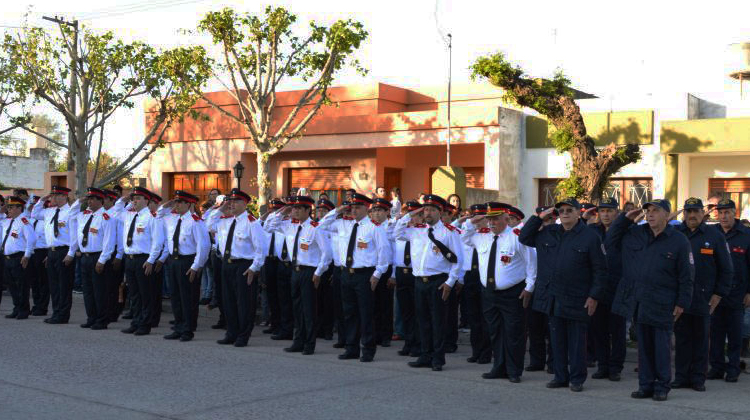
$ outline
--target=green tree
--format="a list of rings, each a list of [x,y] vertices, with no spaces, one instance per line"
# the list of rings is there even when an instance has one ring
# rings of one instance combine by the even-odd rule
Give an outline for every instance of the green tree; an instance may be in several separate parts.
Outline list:
[[[257,175],[259,190],[258,205],[263,211],[271,197],[270,164],[269,159],[281,150],[294,138],[301,137],[307,124],[324,104],[330,103],[327,92],[336,74],[345,67],[350,67],[361,73],[365,72],[353,55],[368,35],[361,23],[350,20],[340,20],[329,26],[322,26],[310,21],[306,35],[299,35],[296,27],[297,17],[282,7],[267,7],[261,15],[240,14],[229,8],[209,13],[199,22],[198,32],[210,35],[220,54],[213,68],[212,75],[220,80],[222,75],[226,75],[230,82],[222,82],[237,104],[238,112],[233,112],[204,95],[203,99],[225,116],[245,126],[256,149],[258,171]],[[307,87],[289,113],[280,117],[276,105],[276,90],[282,80],[289,78],[305,81]]]
[[[6,34],[2,47],[5,54],[18,67],[15,91],[21,95],[31,95],[38,100],[52,106],[66,123],[70,132],[68,142],[53,138],[30,127],[26,129],[45,138],[51,143],[68,150],[76,177],[76,194],[83,194],[88,185],[86,168],[92,156],[91,145],[99,142],[98,151],[94,151],[95,161],[99,161],[104,141],[105,125],[117,110],[133,107],[136,100],[150,99],[150,128],[130,154],[108,173],[98,174],[92,185],[106,185],[129,173],[147,158],[162,142],[165,131],[176,121],[181,121],[186,115],[199,116],[191,107],[200,98],[195,92],[208,81],[209,67],[204,48],[200,47],[181,47],[161,52],[142,42],[126,43],[116,38],[112,32],[95,33],[84,27],[79,34],[66,25],[60,24],[55,34],[40,28],[25,27],[14,35]]]
[[[26,96],[18,85],[18,65],[6,54],[0,52],[0,135],[4,139],[4,143],[12,143],[11,137],[5,134],[20,127],[28,122],[28,118],[24,116],[12,116],[9,111],[15,106],[22,106],[26,100]]]
[[[638,161],[641,156],[638,144],[630,144],[619,146],[612,144],[600,149],[595,149],[594,140],[588,135],[579,107],[575,102],[573,92],[570,88],[570,81],[561,72],[557,72],[552,80],[529,78],[521,68],[510,63],[501,52],[490,55],[478,58],[471,66],[472,78],[483,78],[504,90],[504,100],[522,107],[528,107],[547,117],[556,129],[552,141],[558,153],[569,152],[572,159],[571,175],[558,186],[557,193],[562,196],[574,196],[595,203],[599,202],[610,177],[624,166]]]
[[[64,132],[61,128],[59,122],[55,121],[46,114],[32,114],[28,126],[32,130],[40,133],[44,133],[46,137],[53,139],[56,143],[48,142],[47,147],[49,153],[50,171],[57,167],[59,162],[67,169],[67,162],[64,161],[64,149],[58,145],[64,143]]]

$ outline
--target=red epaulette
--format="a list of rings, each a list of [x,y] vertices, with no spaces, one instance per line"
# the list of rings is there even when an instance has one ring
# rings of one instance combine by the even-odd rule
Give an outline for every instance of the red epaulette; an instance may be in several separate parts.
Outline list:
[[[151,211],[152,217],[156,217],[157,215],[158,214],[154,211]]]
[[[379,226],[382,224],[373,220],[370,221],[374,224],[374,225]]]
[[[458,229],[452,225],[448,224],[449,223],[444,223],[445,227],[452,231],[458,231]],[[460,234],[460,231],[459,232]]]
[[[251,221],[251,222],[256,220],[254,216],[252,214],[248,213],[248,220]]]
[[[173,214],[177,214],[178,212],[174,209],[170,212]]]
[[[521,230],[517,228],[514,228],[512,232],[518,236],[520,236]]]
[[[194,213],[193,212],[192,216],[195,221],[199,221],[203,219],[202,218],[196,214]]]
[[[102,214],[102,216],[104,219],[105,220],[109,220],[110,218],[110,217],[106,212]]]
[[[343,216],[343,218],[342,216],[343,220],[354,220],[354,218],[349,216]]]
[[[219,218],[223,219],[231,218],[234,216],[228,215],[224,215]]]
[[[425,224],[417,224],[413,226],[416,228],[425,228],[428,226]]]
[[[319,222],[313,221],[310,222],[311,226],[315,227],[319,226]]]
[[[84,210],[83,214],[86,215],[86,214],[90,214],[92,212],[89,210]]]
[[[299,222],[299,220],[297,219],[291,219],[291,223],[296,224],[300,223]]]
[[[481,228],[477,231],[480,233],[489,233],[491,231],[490,228],[484,227],[486,228]]]
[[[28,225],[29,223],[27,219],[23,217],[21,219],[22,223],[26,224]]]

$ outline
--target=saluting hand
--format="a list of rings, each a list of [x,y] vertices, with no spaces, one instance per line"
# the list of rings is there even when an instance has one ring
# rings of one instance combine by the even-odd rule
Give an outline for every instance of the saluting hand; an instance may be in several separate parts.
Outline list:
[[[347,210],[348,210],[349,206],[347,206],[341,205],[343,206],[338,206],[335,210],[336,215],[341,214]]]
[[[443,283],[443,284],[439,286],[439,290],[442,290],[442,299],[443,301],[447,301],[450,295],[451,290],[451,286],[447,285],[447,283]]]
[[[683,308],[679,306],[675,306],[673,313],[674,318],[674,322],[676,322],[680,317],[684,311],[684,309]]]
[[[519,296],[519,299],[523,301],[522,302],[523,308],[527,308],[530,302],[532,295],[532,293],[526,290],[523,290]]]
[[[626,217],[631,220],[634,221],[638,218],[639,214],[642,215],[643,215],[643,213],[642,209],[634,209],[626,213]]]
[[[550,207],[539,214],[538,216],[540,219],[544,219],[555,211],[555,209],[554,207]]]
[[[408,213],[410,217],[412,217],[416,215],[420,214],[424,211],[424,207],[420,207],[420,208],[415,210]]]
[[[176,199],[172,199],[163,204],[164,208],[169,208],[173,207],[176,203]]]
[[[476,215],[470,219],[471,223],[475,225],[479,224],[481,221],[486,219],[486,215]]]
[[[713,294],[709,302],[710,312],[710,314],[714,314],[713,313],[721,300],[721,296],[714,294]]]
[[[584,306],[588,311],[588,316],[592,316],[595,312],[598,305],[598,301],[590,297],[589,298],[588,297]]]
[[[581,216],[583,219],[587,221],[595,217],[595,213],[597,209],[596,207],[591,207],[591,208],[584,210]]]

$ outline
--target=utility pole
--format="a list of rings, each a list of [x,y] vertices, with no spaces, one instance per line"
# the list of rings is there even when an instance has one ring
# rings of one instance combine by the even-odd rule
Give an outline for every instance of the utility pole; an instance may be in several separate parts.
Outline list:
[[[76,99],[77,95],[78,83],[77,77],[78,71],[78,54],[79,20],[67,21],[61,17],[55,16],[53,17],[43,16],[42,19],[62,25],[66,25],[72,27],[74,31],[74,36],[71,57],[71,74],[69,100],[69,105],[72,115],[76,114],[77,103]],[[68,142],[67,170],[72,171],[80,168],[74,168],[74,161],[73,156],[75,148],[75,136],[72,128],[69,123]]]
[[[449,69],[448,80],[448,87],[447,110],[447,116],[448,120],[447,125],[447,150],[446,148],[447,156],[447,160],[446,165],[450,167],[451,165],[451,97],[452,68],[452,36],[449,32],[447,35],[448,43],[449,61],[448,71]]]

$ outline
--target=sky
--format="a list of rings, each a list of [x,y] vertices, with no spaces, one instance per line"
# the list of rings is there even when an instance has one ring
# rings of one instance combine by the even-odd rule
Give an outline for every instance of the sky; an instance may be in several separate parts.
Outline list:
[[[750,42],[750,1],[711,1],[633,0],[625,2],[597,1],[562,1],[398,0],[364,1],[360,0],[234,1],[194,0],[98,0],[36,1],[29,3],[22,1],[4,2],[0,26],[19,26],[30,5],[29,24],[53,27],[41,15],[58,15],[82,20],[84,24],[96,30],[112,30],[125,40],[141,40],[164,48],[193,43],[208,44],[208,39],[178,33],[179,29],[192,29],[205,12],[229,6],[239,11],[260,12],[267,4],[282,5],[299,15],[301,23],[312,19],[327,24],[344,17],[362,21],[371,35],[357,56],[370,73],[364,78],[352,72],[342,73],[335,84],[381,82],[406,87],[421,85],[441,85],[447,82],[447,48],[443,39],[446,32],[453,35],[453,83],[470,83],[468,66],[480,55],[501,51],[535,77],[549,76],[560,67],[577,88],[603,98],[692,92],[717,101],[730,95],[738,96],[736,87],[727,76],[730,67],[729,43]],[[110,151],[118,155],[127,154],[129,145],[143,134],[142,108],[121,112],[107,133],[108,143],[120,145]],[[284,88],[298,88],[299,84],[293,81]],[[213,84],[208,90],[218,90],[220,86]],[[0,31],[12,31],[16,29],[0,27]]]

